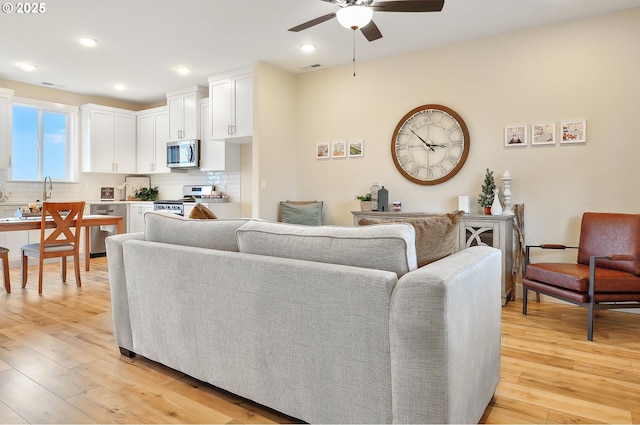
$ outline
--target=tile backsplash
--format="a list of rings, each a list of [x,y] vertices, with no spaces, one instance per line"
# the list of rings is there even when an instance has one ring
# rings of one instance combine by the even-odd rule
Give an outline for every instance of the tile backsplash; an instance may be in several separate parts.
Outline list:
[[[216,188],[230,196],[230,202],[240,202],[240,172],[205,172],[197,170],[190,170],[185,173],[150,174],[151,186],[159,188],[159,199],[178,199],[182,197],[182,186],[187,185],[213,184]],[[115,187],[123,184],[126,176],[118,174],[79,173],[78,182],[71,183],[54,181],[51,196],[52,201],[71,201],[76,200],[95,201],[100,199],[100,187],[111,186]],[[32,182],[8,181],[8,170],[0,170],[0,190],[3,194],[2,201],[15,202],[42,200],[43,194],[43,182]],[[117,187],[115,197],[120,197]]]

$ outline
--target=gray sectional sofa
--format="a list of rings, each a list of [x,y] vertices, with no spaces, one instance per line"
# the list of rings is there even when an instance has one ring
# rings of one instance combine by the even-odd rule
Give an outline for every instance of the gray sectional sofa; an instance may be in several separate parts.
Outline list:
[[[301,226],[247,219],[191,220],[161,213],[147,213],[145,233],[116,235],[106,239],[115,337],[123,355],[141,355],[211,384],[310,423],[478,423],[499,382],[501,301],[500,296],[500,251],[489,247],[471,247],[422,267],[416,267],[415,232],[411,224],[399,223],[361,227]]]

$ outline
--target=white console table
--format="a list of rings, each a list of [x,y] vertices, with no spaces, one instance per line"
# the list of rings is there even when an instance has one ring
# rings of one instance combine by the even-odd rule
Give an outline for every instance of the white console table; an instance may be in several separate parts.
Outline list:
[[[512,273],[514,238],[513,225],[513,215],[495,216],[489,215],[465,214],[460,222],[459,236],[456,251],[468,247],[478,245],[486,245],[501,249],[502,255],[502,274],[501,291],[503,307],[515,294]],[[353,225],[358,226],[361,218],[393,219],[416,218],[440,215],[433,213],[378,212],[351,211],[354,218]]]

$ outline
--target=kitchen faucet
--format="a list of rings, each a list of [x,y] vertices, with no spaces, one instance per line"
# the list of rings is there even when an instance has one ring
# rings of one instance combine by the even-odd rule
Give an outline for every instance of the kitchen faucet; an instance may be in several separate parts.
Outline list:
[[[52,182],[51,177],[48,176],[44,178],[43,187],[43,202],[50,198],[51,198],[52,184]],[[47,194],[47,180],[49,180],[49,194]]]

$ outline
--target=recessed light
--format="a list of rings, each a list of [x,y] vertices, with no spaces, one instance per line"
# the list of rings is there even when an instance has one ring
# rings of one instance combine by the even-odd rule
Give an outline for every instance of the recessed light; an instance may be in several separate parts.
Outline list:
[[[35,64],[25,62],[24,62],[17,63],[17,67],[18,66],[25,71],[31,72],[38,68],[37,67]]]
[[[300,44],[300,48],[303,52],[308,53],[312,52],[318,47],[315,45],[310,43],[306,43],[301,45]]]
[[[181,75],[186,75],[190,73],[191,71],[191,69],[187,67],[183,66],[181,66],[176,68],[176,72]]]
[[[114,85],[114,88],[119,91],[123,91],[127,89],[127,86],[124,84],[119,83]]]
[[[94,39],[89,37],[83,37],[78,39],[79,43],[86,47],[92,47],[96,45],[97,44],[97,40]]]

